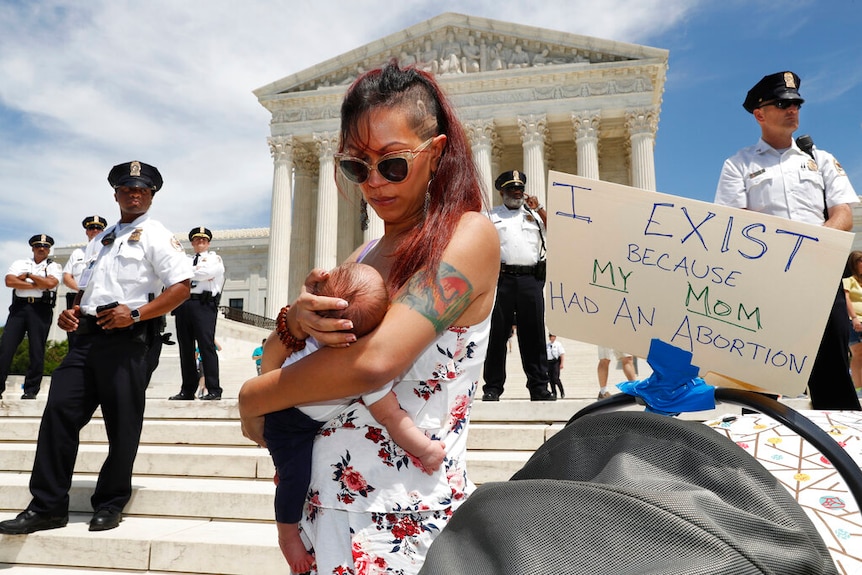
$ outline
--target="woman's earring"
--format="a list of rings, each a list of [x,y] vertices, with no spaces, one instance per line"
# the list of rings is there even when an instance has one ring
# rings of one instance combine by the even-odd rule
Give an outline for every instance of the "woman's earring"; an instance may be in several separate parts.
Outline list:
[[[426,219],[428,212],[431,199],[430,190],[430,186],[434,178],[434,174],[432,174],[431,178],[428,183],[426,187],[426,192],[424,197],[423,214],[423,219]]]
[[[360,227],[363,232],[368,230],[369,225],[369,218],[367,210],[367,203],[363,197],[360,201]],[[427,205],[427,198],[426,203]]]

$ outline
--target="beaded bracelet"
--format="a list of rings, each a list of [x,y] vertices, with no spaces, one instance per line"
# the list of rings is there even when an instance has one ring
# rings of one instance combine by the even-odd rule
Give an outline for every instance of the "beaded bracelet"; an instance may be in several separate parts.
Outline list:
[[[304,349],[306,345],[306,340],[297,338],[292,335],[289,329],[286,316],[291,306],[287,305],[281,309],[277,317],[276,328],[276,332],[281,342],[287,350],[295,352]]]

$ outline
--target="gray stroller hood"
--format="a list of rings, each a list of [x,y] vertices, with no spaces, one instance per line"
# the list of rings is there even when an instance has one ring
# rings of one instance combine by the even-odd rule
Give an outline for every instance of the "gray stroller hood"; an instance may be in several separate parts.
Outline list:
[[[765,468],[733,442],[702,424],[644,412],[615,412],[585,416],[574,421],[542,445],[510,481],[484,484],[460,507],[431,546],[421,575],[608,574],[820,575],[838,573],[826,546],[802,508]]]

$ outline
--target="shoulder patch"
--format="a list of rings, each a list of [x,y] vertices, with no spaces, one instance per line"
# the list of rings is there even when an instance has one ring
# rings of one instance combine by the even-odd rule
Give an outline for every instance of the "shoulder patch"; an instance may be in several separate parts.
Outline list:
[[[177,251],[182,252],[184,251],[182,246],[175,236],[171,236],[171,244],[173,248]]]
[[[838,175],[845,176],[846,174],[843,168],[837,159],[833,158],[834,165],[838,174]]]

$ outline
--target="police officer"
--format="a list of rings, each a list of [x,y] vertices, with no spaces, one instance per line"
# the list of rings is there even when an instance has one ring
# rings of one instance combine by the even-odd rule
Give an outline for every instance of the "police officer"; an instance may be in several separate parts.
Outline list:
[[[501,245],[501,267],[484,370],[483,401],[498,401],[503,392],[506,375],[507,342],[512,325],[516,326],[522,365],[527,378],[526,384],[532,401],[551,401],[555,398],[548,389],[549,381],[545,341],[544,304],[543,296],[545,255],[545,211],[536,197],[525,195],[526,176],[520,171],[509,171],[501,174],[495,181],[495,188],[501,192],[503,204],[492,209],[489,215],[498,232]]]
[[[201,226],[192,229],[188,235],[195,254],[190,256],[194,274],[191,284],[191,292],[190,299],[178,307],[175,312],[177,336],[179,347],[182,381],[180,393],[169,398],[173,400],[193,400],[199,383],[195,350],[199,350],[207,392],[201,399],[206,400],[221,400],[222,390],[219,380],[219,363],[215,339],[215,332],[218,313],[218,306],[224,281],[224,266],[219,254],[209,250],[212,234],[210,230]]]
[[[851,204],[858,203],[858,198],[844,170],[832,155],[820,149],[802,149],[793,138],[793,133],[798,129],[800,110],[804,100],[799,94],[800,78],[790,70],[764,76],[748,93],[743,103],[745,110],[753,115],[761,129],[761,139],[754,145],[743,149],[725,161],[717,187],[715,203],[778,216],[797,221],[849,231],[853,224]],[[812,367],[808,388],[813,408],[819,410],[861,410],[849,372],[848,350],[849,338],[848,318],[843,288],[839,285],[822,340]],[[778,286],[778,289],[787,289],[793,286]]]
[[[72,307],[78,291],[78,282],[85,267],[84,258],[84,250],[81,248],[75,248],[71,254],[66,264],[63,269],[63,283],[70,290],[66,295],[66,308],[68,309]],[[107,226],[107,220],[100,216],[94,215],[83,218],[82,222],[88,242],[101,233]]]
[[[19,534],[61,527],[68,522],[69,494],[81,430],[91,418],[97,406],[101,407],[110,446],[90,502],[95,512],[88,526],[92,532],[117,528],[132,491],[131,476],[142,427],[147,379],[147,349],[157,335],[156,320],[188,298],[192,269],[177,238],[160,223],[150,218],[148,212],[155,193],[162,187],[162,178],[156,167],[137,161],[115,165],[107,176],[120,210],[120,220],[89,243],[85,251],[85,268],[78,285],[83,292],[78,306],[62,311],[57,324],[64,330],[77,332],[66,357],[54,374],[42,420],[30,483],[31,503],[14,519],[0,522],[0,533]]]
[[[62,276],[62,268],[48,257],[54,242],[53,238],[45,234],[31,236],[29,241],[33,254],[32,258],[17,260],[12,263],[5,278],[6,287],[13,288],[13,299],[0,343],[0,399],[5,390],[8,373],[16,351],[26,333],[29,346],[29,365],[25,377],[21,399],[35,399],[40,389],[43,374],[45,349],[56,300],[56,289]]]

